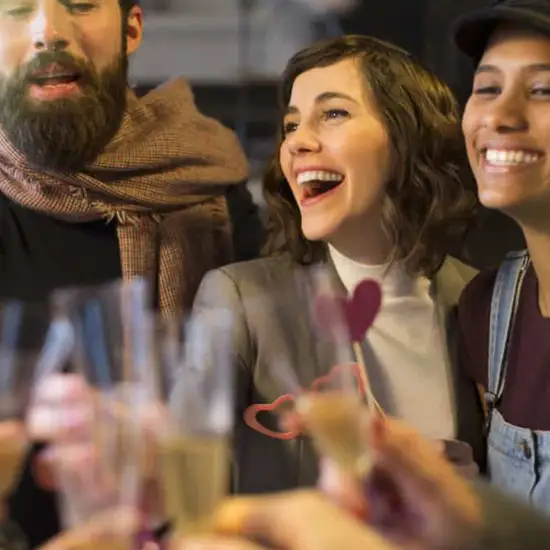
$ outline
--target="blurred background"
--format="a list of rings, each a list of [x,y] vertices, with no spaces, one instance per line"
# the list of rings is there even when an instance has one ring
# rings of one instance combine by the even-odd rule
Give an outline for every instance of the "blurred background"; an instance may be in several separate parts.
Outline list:
[[[469,93],[473,68],[470,62],[455,51],[449,39],[449,25],[459,14],[492,2],[488,0],[140,0],[144,10],[144,43],[131,62],[131,82],[140,94],[176,76],[184,76],[193,85],[197,104],[202,111],[220,120],[237,131],[251,162],[253,173],[249,186],[256,200],[262,206],[260,178],[267,159],[273,152],[278,117],[277,96],[277,81],[289,57],[315,40],[344,33],[369,34],[395,43],[410,51],[449,83],[463,105]],[[481,211],[477,228],[471,235],[468,245],[470,262],[479,267],[485,267],[498,262],[506,251],[523,246],[521,234],[509,220],[499,214]]]

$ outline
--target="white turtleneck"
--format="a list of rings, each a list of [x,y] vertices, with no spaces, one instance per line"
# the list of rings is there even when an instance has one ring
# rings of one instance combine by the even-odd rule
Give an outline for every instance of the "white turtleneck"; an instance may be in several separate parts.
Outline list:
[[[368,331],[363,345],[367,372],[375,397],[385,412],[402,419],[429,438],[454,438],[456,432],[451,379],[446,347],[444,327],[440,325],[437,307],[430,293],[430,282],[426,277],[410,278],[398,263],[386,272],[387,265],[366,265],[354,262],[329,245],[330,255],[339,276],[349,295],[363,279],[375,279],[381,284],[383,295],[381,311]]]

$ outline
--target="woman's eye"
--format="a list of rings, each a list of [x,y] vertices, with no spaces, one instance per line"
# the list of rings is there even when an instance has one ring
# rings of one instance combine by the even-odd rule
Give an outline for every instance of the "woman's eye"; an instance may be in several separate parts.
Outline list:
[[[480,86],[474,88],[474,94],[477,95],[497,95],[501,91],[499,87],[497,86]]]
[[[328,120],[329,119],[334,119],[343,117],[347,117],[349,114],[345,109],[328,109],[323,112],[323,114],[324,118]]]
[[[284,135],[293,132],[297,129],[298,124],[296,122],[292,122],[288,121],[290,122],[285,122],[283,125],[283,131]]]
[[[550,88],[546,87],[538,87],[533,89],[532,90],[532,95],[540,96],[544,96],[545,97],[550,96]]]

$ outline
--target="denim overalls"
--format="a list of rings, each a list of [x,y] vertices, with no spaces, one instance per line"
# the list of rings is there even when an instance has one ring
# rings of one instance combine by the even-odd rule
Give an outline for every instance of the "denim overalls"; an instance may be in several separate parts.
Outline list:
[[[550,513],[550,431],[534,431],[514,426],[506,422],[496,407],[502,395],[506,377],[507,354],[523,279],[530,262],[527,251],[509,253],[502,264],[497,275],[492,298],[490,321],[488,386],[485,398],[488,408],[488,472],[492,484],[529,502],[537,507]],[[521,367],[529,369],[529,364]]]

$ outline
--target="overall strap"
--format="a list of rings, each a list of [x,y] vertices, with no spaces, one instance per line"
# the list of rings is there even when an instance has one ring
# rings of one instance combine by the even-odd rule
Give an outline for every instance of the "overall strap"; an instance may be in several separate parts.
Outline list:
[[[502,395],[506,374],[508,345],[518,304],[522,282],[530,260],[527,251],[510,252],[501,265],[497,274],[491,302],[488,365],[488,385],[485,398],[490,413]]]

